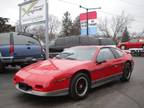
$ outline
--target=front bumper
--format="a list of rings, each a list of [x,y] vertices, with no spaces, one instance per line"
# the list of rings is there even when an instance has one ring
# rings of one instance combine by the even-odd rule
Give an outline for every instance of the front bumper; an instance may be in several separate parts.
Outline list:
[[[9,63],[7,64],[16,63],[32,63],[42,60],[44,60],[44,58],[34,58],[30,57],[22,58],[15,58],[12,56],[10,57],[0,57],[0,61],[3,63]]]
[[[2,63],[12,63],[14,57],[13,56],[7,57],[2,57],[1,55],[0,59]]]
[[[19,88],[19,84],[16,84],[15,86],[17,90],[18,90],[24,93],[38,96],[61,96],[68,95],[68,90],[69,92],[68,88],[57,90],[52,91],[48,92],[43,92],[32,90],[28,90],[26,91]]]

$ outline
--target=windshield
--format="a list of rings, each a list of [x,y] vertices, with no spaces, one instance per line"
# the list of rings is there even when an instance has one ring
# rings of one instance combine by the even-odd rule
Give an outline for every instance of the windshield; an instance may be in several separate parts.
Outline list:
[[[57,59],[63,59],[78,60],[83,60],[81,61],[87,60],[91,60],[94,55],[95,51],[96,53],[96,48],[92,47],[94,48],[85,47],[81,48],[83,47],[76,47],[74,48],[70,48],[63,51],[63,52],[56,56]]]

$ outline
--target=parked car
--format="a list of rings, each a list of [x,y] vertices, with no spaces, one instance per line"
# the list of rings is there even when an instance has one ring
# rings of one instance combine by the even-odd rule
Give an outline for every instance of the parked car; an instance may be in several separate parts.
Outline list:
[[[123,81],[129,81],[131,76],[134,65],[134,63],[131,54],[128,53],[123,51],[118,48],[102,46],[76,46],[78,47],[74,47],[66,49],[61,53],[55,57],[55,58],[44,61],[39,62],[28,66],[22,69],[14,75],[13,82],[16,88],[22,92],[33,95],[42,96],[56,96],[67,95],[69,94],[72,98],[77,99],[81,99],[87,96],[89,89],[92,88],[96,87],[114,80],[120,79]]]
[[[86,45],[109,45],[116,46],[116,45],[112,39],[108,38],[99,37],[85,36],[70,36],[68,37],[64,37],[58,38],[54,40],[51,41],[49,45],[50,55],[52,57],[63,51],[65,48],[73,47],[74,46],[78,46],[83,45],[81,46]]]
[[[144,39],[131,39],[131,40],[127,42],[123,42],[118,44],[118,47],[124,50],[125,49],[136,48],[140,48],[144,49]]]
[[[21,65],[28,64],[32,62],[34,62],[38,60],[43,60],[45,57],[45,55],[42,49],[41,45],[37,39],[33,37],[25,35],[18,35],[15,33],[4,33],[0,34],[0,56],[1,54],[0,61],[1,61],[0,66],[1,64],[0,69],[1,72],[3,68],[8,65],[18,65],[16,64]]]

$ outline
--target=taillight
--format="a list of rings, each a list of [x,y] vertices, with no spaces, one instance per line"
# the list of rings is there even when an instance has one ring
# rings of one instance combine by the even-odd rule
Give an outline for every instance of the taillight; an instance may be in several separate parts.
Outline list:
[[[13,56],[14,50],[14,45],[12,44],[10,44],[10,51],[9,51],[11,56]]]
[[[10,47],[9,52],[12,57],[14,53],[14,38],[13,33],[10,33]]]

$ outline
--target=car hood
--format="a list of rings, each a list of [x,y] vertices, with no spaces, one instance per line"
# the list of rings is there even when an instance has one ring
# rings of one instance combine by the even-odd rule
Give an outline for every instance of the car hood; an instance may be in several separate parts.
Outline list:
[[[49,78],[49,81],[52,77],[53,78],[56,76],[61,74],[62,73],[66,72],[66,71],[74,68],[78,66],[83,65],[91,61],[84,61],[70,60],[54,59],[50,59],[48,60],[47,60],[35,63],[26,67],[22,69],[17,73],[16,72],[16,76],[20,76],[22,79],[26,79],[27,78],[32,80],[33,79],[38,80],[47,79]],[[48,78],[46,78],[44,77],[48,77]]]

